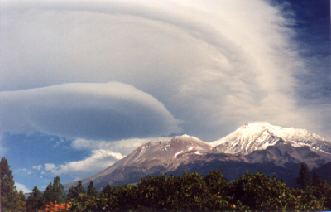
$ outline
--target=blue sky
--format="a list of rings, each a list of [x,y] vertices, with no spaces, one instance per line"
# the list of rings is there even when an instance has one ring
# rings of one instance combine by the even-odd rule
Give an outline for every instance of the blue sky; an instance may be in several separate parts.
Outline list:
[[[7,147],[7,152],[5,155],[8,159],[10,161],[16,181],[26,184],[29,188],[35,184],[43,187],[47,185],[54,174],[47,172],[41,172],[38,167],[46,162],[50,162],[63,163],[69,160],[79,160],[88,155],[88,151],[74,151],[70,146],[70,140],[62,138],[40,134],[27,135],[21,134],[5,134],[3,137],[3,144]],[[71,180],[71,177],[67,177],[62,180]]]
[[[264,121],[283,126],[307,128],[330,139],[331,93],[330,49],[330,2],[326,0],[274,0],[270,2],[254,0],[245,3],[240,0],[226,1],[184,1],[179,3],[171,0],[156,3],[145,0],[122,3],[117,1],[93,2],[83,1],[79,4],[73,1],[60,2],[49,0],[45,1],[5,1],[0,12],[0,41],[3,45],[0,51],[0,154],[8,158],[16,180],[21,188],[30,189],[35,185],[43,187],[56,175],[60,175],[63,181],[68,182],[91,175],[120,159],[136,147],[154,137],[185,133],[200,137],[208,142],[224,136],[245,122]]]

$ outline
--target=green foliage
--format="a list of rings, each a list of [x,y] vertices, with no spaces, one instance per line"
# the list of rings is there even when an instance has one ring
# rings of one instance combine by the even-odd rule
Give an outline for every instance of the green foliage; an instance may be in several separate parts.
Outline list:
[[[52,192],[53,186],[51,182],[49,184],[45,189],[43,197],[43,203],[45,203],[53,201],[54,197],[53,199],[53,195]]]
[[[33,189],[26,202],[27,212],[34,212],[41,208],[43,204],[43,195],[41,191],[39,190],[37,186],[36,185]]]
[[[65,196],[64,187],[61,183],[60,181],[60,177],[58,176],[57,175],[54,179],[53,183],[53,187],[52,191],[54,196],[54,201],[60,203],[64,202],[65,200]]]
[[[168,206],[175,205],[174,201],[177,201],[177,196],[175,188],[179,188],[180,183],[177,178],[172,177],[168,176],[149,176],[142,179],[140,183],[137,185],[137,189],[139,200],[140,205],[144,205],[146,207],[162,208]]]
[[[105,203],[104,208],[108,208],[106,209],[110,210],[121,208],[124,209],[129,209],[136,208],[137,202],[138,204],[139,199],[137,195],[138,194],[137,187],[133,185],[125,185],[123,186],[106,186],[101,194],[101,198],[106,199]]]
[[[148,209],[155,210],[194,210],[217,209],[233,209],[244,210],[248,208],[238,201],[234,201],[223,195],[226,191],[227,182],[219,172],[212,172],[209,176],[203,177],[196,173],[186,173],[182,176],[149,176],[142,178],[140,182],[136,185],[114,186],[106,186],[96,200],[99,210],[141,210],[143,211]],[[213,186],[209,190],[209,185]]]
[[[7,160],[5,157],[1,158],[0,167],[0,180],[1,188],[0,186],[1,198],[1,206],[0,211],[5,212],[16,212],[25,211],[25,198],[23,193],[21,192],[17,192],[11,170]]]
[[[0,211],[6,211],[14,210],[15,208],[15,198],[16,198],[14,181],[13,178],[12,173],[9,166],[6,158],[2,158],[0,163],[0,167],[1,173],[0,171],[1,177],[1,194],[2,210]]]
[[[16,204],[15,211],[18,212],[22,212],[26,211],[26,202],[24,193],[22,191],[18,191],[20,192],[17,192],[16,199]]]
[[[288,202],[290,195],[290,191],[284,182],[278,180],[274,177],[268,177],[260,173],[255,174],[247,174],[234,181],[230,187],[230,192],[233,196],[233,198],[238,200],[252,209],[267,209],[280,210],[289,209]]]
[[[297,210],[304,211],[312,211],[321,210],[325,209],[325,204],[324,198],[320,199],[314,195],[312,189],[311,191],[311,187],[307,187],[304,189],[292,189],[292,198],[290,202],[292,207],[293,208]]]
[[[81,181],[70,189],[66,200],[65,194],[59,177],[55,177],[53,182],[48,185],[43,193],[35,186],[25,203],[23,192],[17,192],[14,183],[10,168],[6,159],[2,158],[0,166],[1,174],[1,195],[2,205],[1,212],[11,212],[36,211],[44,207],[46,203],[53,202],[60,203],[66,201],[71,205],[70,211],[90,212],[95,211],[132,211],[186,210],[190,211],[203,210],[236,210],[240,211],[257,210],[274,210],[278,211],[282,210],[307,211],[314,211],[331,209],[331,186],[327,183],[323,181],[316,175],[311,175],[308,168],[305,164],[301,165],[298,181],[300,187],[296,188],[290,188],[283,182],[273,177],[266,176],[261,173],[251,174],[246,174],[236,180],[230,182],[225,179],[220,172],[214,171],[203,177],[197,173],[185,173],[181,176],[149,176],[142,178],[140,182],[136,185],[106,186],[102,191],[98,193],[95,188],[92,181],[89,183],[86,193]]]
[[[204,181],[205,181],[207,186],[208,186],[209,192],[216,195],[224,195],[225,193],[225,189],[227,188],[228,184],[228,183],[221,173],[222,172],[217,171],[213,171],[208,174],[210,175],[205,176]]]
[[[136,185],[110,186],[106,186],[98,196],[90,196],[83,193],[73,200],[72,211],[89,211],[136,210],[146,211],[150,210],[154,211],[165,210],[236,210],[240,211],[251,210],[320,210],[330,208],[331,198],[331,187],[326,183],[322,183],[312,186],[307,186],[303,189],[287,187],[285,183],[276,179],[275,177],[269,177],[260,173],[252,174],[247,174],[232,182],[227,181],[220,172],[212,172],[204,177],[196,173],[186,173],[181,176],[149,176],[142,178],[140,182]]]
[[[106,211],[99,206],[105,205],[104,203],[100,203],[100,200],[95,196],[88,196],[88,195],[84,193],[80,193],[75,199],[71,199],[71,203],[72,205],[70,209],[70,211],[77,211],[81,212],[88,211]]]
[[[208,198],[208,188],[205,182],[204,181],[202,176],[196,173],[185,173],[180,179],[180,187],[179,191],[180,195],[178,195],[179,202],[181,203],[181,207],[190,209],[199,208],[197,209],[202,209],[206,203],[206,202]]]
[[[62,203],[65,201],[65,194],[63,185],[61,184],[60,177],[58,176],[56,176],[53,181],[53,183],[50,182],[49,184],[46,188],[44,192],[43,199],[43,203],[53,202]]]
[[[97,207],[106,204],[101,204],[99,198],[97,198],[97,191],[93,185],[93,181],[90,181],[90,182],[87,189],[87,193],[86,193],[81,181],[79,181],[77,185],[70,188],[67,196],[68,200],[72,204],[71,211],[101,211],[101,209]]]
[[[70,187],[69,190],[67,197],[69,199],[75,199],[79,197],[79,195],[84,194],[85,194],[85,190],[83,186],[81,181],[80,180],[76,186],[74,186]]]
[[[87,195],[90,196],[97,196],[97,191],[93,184],[93,181],[90,181],[88,186],[87,189]]]

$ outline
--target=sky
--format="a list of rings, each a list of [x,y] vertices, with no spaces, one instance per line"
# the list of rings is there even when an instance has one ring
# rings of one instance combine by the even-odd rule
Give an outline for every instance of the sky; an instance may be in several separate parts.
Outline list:
[[[99,0],[95,1],[79,0],[56,1],[52,0],[32,1],[0,0],[0,155],[8,158],[18,188],[25,191],[31,190],[34,185],[44,188],[56,175],[60,175],[63,182],[81,179],[94,174],[115,162],[143,143],[156,138],[185,133],[209,141],[219,139],[247,122],[264,121],[286,127],[305,128],[331,139],[330,9],[330,0],[216,0],[164,0],[160,1],[144,0]]]

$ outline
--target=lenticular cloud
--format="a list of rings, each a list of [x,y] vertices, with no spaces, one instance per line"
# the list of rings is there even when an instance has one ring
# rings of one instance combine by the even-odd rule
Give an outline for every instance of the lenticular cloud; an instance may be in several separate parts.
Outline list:
[[[113,82],[109,83],[84,83],[66,84],[36,89],[18,91],[0,92],[0,115],[1,119],[0,126],[5,131],[32,132],[36,131],[56,135],[60,135],[70,137],[82,137],[96,139],[106,138],[111,140],[126,137],[142,136],[140,137],[176,132],[177,128],[177,122],[161,103],[153,97],[131,86],[120,83]]]
[[[314,129],[319,121],[302,106],[296,105],[296,95],[294,90],[297,85],[293,75],[304,68],[302,61],[296,54],[295,47],[291,43],[291,30],[286,27],[290,22],[284,18],[279,9],[270,5],[267,1],[255,0],[245,1],[241,0],[153,1],[144,0],[136,1],[49,1],[21,2],[9,1],[4,4],[6,8],[5,21],[1,22],[0,40],[2,44],[0,55],[0,90],[28,89],[66,83],[80,82],[103,83],[107,81],[116,81],[131,85],[151,95],[167,108],[168,112],[155,110],[148,119],[147,112],[141,109],[146,116],[141,116],[148,120],[143,130],[139,128],[134,134],[140,136],[142,131],[165,132],[174,131],[174,119],[181,120],[180,126],[183,131],[206,139],[215,139],[237,127],[240,123],[261,120],[281,125]],[[53,116],[66,118],[72,111],[79,119],[81,130],[87,131],[85,136],[96,137],[99,133],[106,138],[118,133],[117,138],[123,137],[125,131],[136,131],[135,127],[120,127],[134,124],[138,113],[128,113],[129,118],[121,124],[117,113],[111,112],[107,120],[97,118],[104,116],[108,110],[106,106],[88,115],[88,101],[82,101],[81,111],[74,112],[66,107],[65,111],[52,107]],[[32,122],[40,131],[52,121],[46,114],[42,106],[37,113],[33,111]],[[119,129],[113,128],[106,133],[90,127],[103,123],[107,125],[119,124]],[[64,132],[59,122],[50,131],[76,135],[77,133]],[[11,124],[11,119],[7,114],[6,123],[1,123],[4,127]],[[44,99],[43,104],[52,105],[54,99]],[[160,111],[161,124],[157,121],[155,113]],[[6,98],[1,104],[11,105]],[[77,105],[80,99],[76,99]]]

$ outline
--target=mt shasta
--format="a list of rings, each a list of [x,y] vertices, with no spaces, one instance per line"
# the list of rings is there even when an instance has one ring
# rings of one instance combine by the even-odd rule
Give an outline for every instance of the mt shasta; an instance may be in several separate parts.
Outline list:
[[[195,171],[201,174],[206,174],[213,169],[221,170],[226,178],[233,179],[247,172],[255,172],[260,171],[268,175],[274,175],[284,180],[290,185],[295,183],[295,179],[298,173],[300,163],[304,162],[312,169],[323,169],[323,166],[330,167],[331,159],[331,143],[322,137],[305,129],[287,128],[276,126],[263,122],[250,123],[245,124],[225,137],[213,142],[206,142],[196,137],[186,135],[171,137],[161,137],[148,142],[139,147],[125,157],[94,176],[89,177],[83,180],[83,184],[86,186],[91,179],[99,189],[108,184],[113,185],[132,183],[138,182],[141,177],[148,175],[153,175],[170,174],[174,175],[181,174],[186,171]],[[321,176],[329,180],[329,176]]]

